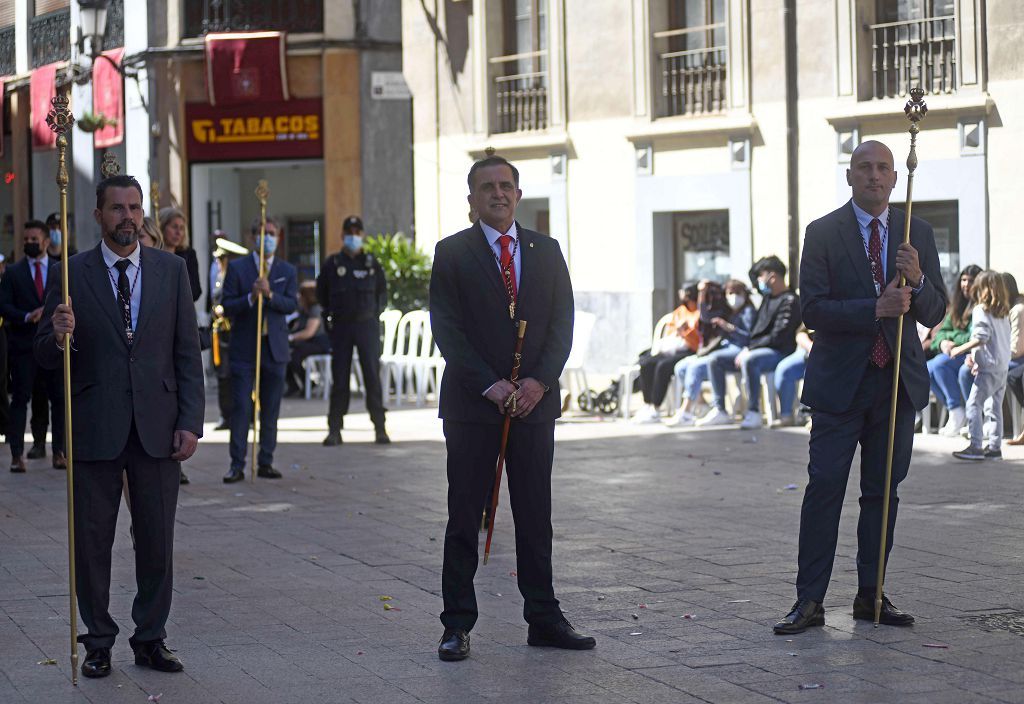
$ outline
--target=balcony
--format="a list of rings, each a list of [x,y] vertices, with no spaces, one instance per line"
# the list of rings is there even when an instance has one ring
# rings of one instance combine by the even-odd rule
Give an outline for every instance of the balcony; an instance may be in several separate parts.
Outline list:
[[[954,93],[957,89],[956,42],[955,15],[878,24],[869,26],[872,37],[872,58],[873,98],[878,99],[908,96],[910,88],[919,85],[930,95]]]
[[[491,126],[491,133],[511,133],[543,130],[548,127],[548,75],[546,69],[547,51],[541,50],[491,58],[491,65],[512,65],[512,72],[507,75],[498,75],[493,78],[494,103],[493,108],[494,121]]]
[[[16,71],[15,32],[15,26],[0,28],[0,76],[8,76],[13,75]]]
[[[183,37],[201,37],[210,32],[248,31],[272,30],[293,33],[322,33],[324,26],[324,0],[183,0],[184,18]]]
[[[42,66],[57,62],[70,60],[70,40],[71,30],[69,9],[63,9],[43,15],[34,17],[30,21],[29,29],[31,50],[31,65],[33,69]]]
[[[661,99],[658,116],[698,115],[718,113],[727,108],[726,59],[725,46],[669,52],[660,54],[658,58],[661,77]]]

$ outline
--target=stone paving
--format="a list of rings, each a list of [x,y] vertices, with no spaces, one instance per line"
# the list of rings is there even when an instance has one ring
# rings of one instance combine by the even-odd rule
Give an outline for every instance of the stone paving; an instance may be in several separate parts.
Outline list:
[[[528,647],[516,583],[511,517],[505,502],[498,519],[491,563],[477,574],[482,617],[472,635],[472,658],[459,664],[437,661],[440,568],[445,520],[444,447],[433,409],[391,412],[392,446],[375,447],[366,414],[352,416],[341,448],[323,448],[322,401],[288,401],[276,461],[285,479],[224,486],[227,432],[209,432],[187,469],[193,484],[182,489],[177,524],[175,592],[168,641],[187,665],[184,675],[167,675],[135,667],[127,643],[134,578],[127,520],[122,516],[115,545],[111,611],[122,627],[112,677],[69,683],[64,477],[45,462],[31,462],[25,476],[0,471],[0,703],[143,703],[156,694],[162,704],[384,703],[486,701],[543,703],[844,702],[1024,702],[1024,512],[1024,453],[1006,450],[1007,461],[968,465],[948,457],[961,441],[921,436],[907,483],[886,591],[919,621],[910,629],[875,628],[853,620],[856,491],[848,496],[833,584],[827,600],[827,627],[787,639],[772,635],[770,625],[792,605],[799,505],[805,477],[806,431],[674,430],[581,418],[559,423],[554,484],[555,586],[570,621],[599,640],[593,652],[562,652]]]

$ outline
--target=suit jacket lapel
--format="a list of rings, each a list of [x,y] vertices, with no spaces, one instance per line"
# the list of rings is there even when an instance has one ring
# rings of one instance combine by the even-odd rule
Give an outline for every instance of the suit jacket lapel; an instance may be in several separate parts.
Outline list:
[[[530,310],[529,304],[536,285],[530,285],[536,281],[537,263],[535,252],[531,246],[537,236],[533,232],[520,227],[517,222],[517,228],[520,244],[519,248],[520,258],[519,284],[517,292],[517,319],[524,317],[523,312]]]
[[[897,251],[899,246],[902,242],[905,223],[905,212],[890,206],[891,217],[889,219],[889,226],[887,237],[886,276],[886,282],[892,281],[896,274],[896,267],[895,263]]]
[[[176,300],[176,295],[172,296],[167,294],[163,291],[163,269],[155,265],[155,260],[140,243],[140,262],[141,266],[140,277],[140,285],[142,286],[140,306],[136,326],[136,340],[138,335],[154,315],[157,303],[162,300]]]
[[[114,296],[106,266],[98,244],[85,258],[85,280],[99,307],[104,310],[115,329],[119,338],[128,346],[128,340],[125,334],[124,327]]]
[[[842,209],[839,227],[839,236],[846,247],[852,266],[863,289],[872,296],[877,296],[868,258],[865,250],[864,243],[851,201]]]
[[[483,269],[485,277],[490,281],[493,289],[500,297],[501,301],[507,306],[507,293],[504,283],[502,282],[495,256],[480,225],[476,223],[469,238],[469,247]]]

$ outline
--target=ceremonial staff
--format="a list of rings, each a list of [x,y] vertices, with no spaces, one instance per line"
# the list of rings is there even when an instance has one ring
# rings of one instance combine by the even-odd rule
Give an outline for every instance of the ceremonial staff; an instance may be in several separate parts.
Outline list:
[[[514,392],[505,403],[506,410],[502,433],[489,514],[490,518],[484,551],[483,564],[488,563],[490,549],[494,528],[500,490],[500,486],[512,416],[516,409],[516,397]],[[521,319],[518,323],[517,335],[510,381],[516,387],[521,361],[523,344],[527,322]]]
[[[251,481],[255,481],[256,475],[257,453],[260,408],[261,346],[263,331],[263,297],[262,292],[257,298],[256,304],[257,312],[255,364],[255,373],[252,398],[253,402],[253,439],[251,465]],[[266,207],[269,194],[269,189],[266,179],[261,179],[258,183],[255,193],[260,205],[259,269],[258,276],[262,280],[266,275],[265,268],[266,262],[265,255]]]
[[[886,549],[888,538],[888,527],[897,404],[899,387],[903,332],[905,313],[898,317],[888,433],[888,439],[883,497],[880,546],[874,607],[874,627],[879,626],[882,605],[884,578],[886,566]],[[910,151],[906,162],[908,170],[905,223],[903,237],[903,243],[909,244],[910,240],[914,173],[918,165],[916,150],[916,140],[920,129],[918,124],[926,115],[927,107],[923,100],[924,90],[918,86],[910,91],[911,98],[906,105],[904,111],[911,124],[909,130],[911,137]],[[906,287],[906,277],[901,273],[899,280],[899,287]]]
[[[66,474],[68,540],[71,671],[72,684],[77,687],[79,664],[77,633],[77,607],[73,487],[73,465],[71,394],[71,334],[66,334],[63,340],[63,377],[64,391]],[[68,143],[67,134],[75,120],[69,108],[69,98],[67,92],[61,91],[51,100],[52,108],[47,117],[47,124],[56,135],[56,144],[58,155],[58,166],[56,180],[59,190],[59,207],[61,232],[65,234],[62,239],[61,268],[62,304],[69,307],[68,249],[69,245],[67,191],[69,180],[66,157]]]

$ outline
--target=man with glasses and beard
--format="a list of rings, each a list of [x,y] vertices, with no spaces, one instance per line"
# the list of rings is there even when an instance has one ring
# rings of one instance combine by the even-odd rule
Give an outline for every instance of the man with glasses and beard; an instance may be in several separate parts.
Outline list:
[[[104,235],[99,245],[68,260],[70,306],[62,304],[61,265],[55,265],[47,281],[45,307],[34,343],[36,359],[43,368],[59,369],[66,339],[70,341],[72,362],[71,393],[74,461],[75,557],[78,606],[87,631],[79,637],[87,652],[81,670],[86,677],[104,677],[111,672],[111,651],[119,628],[108,612],[112,547],[122,488],[122,472],[126,472],[135,542],[137,592],[131,614],[137,628],[130,640],[135,664],[166,672],[181,672],[183,665],[164,644],[172,593],[173,532],[181,462],[193,455],[203,426],[205,396],[196,319],[185,261],[172,254],[139,245],[138,236],[143,220],[142,188],[132,176],[118,175],[99,182],[94,216]]]

